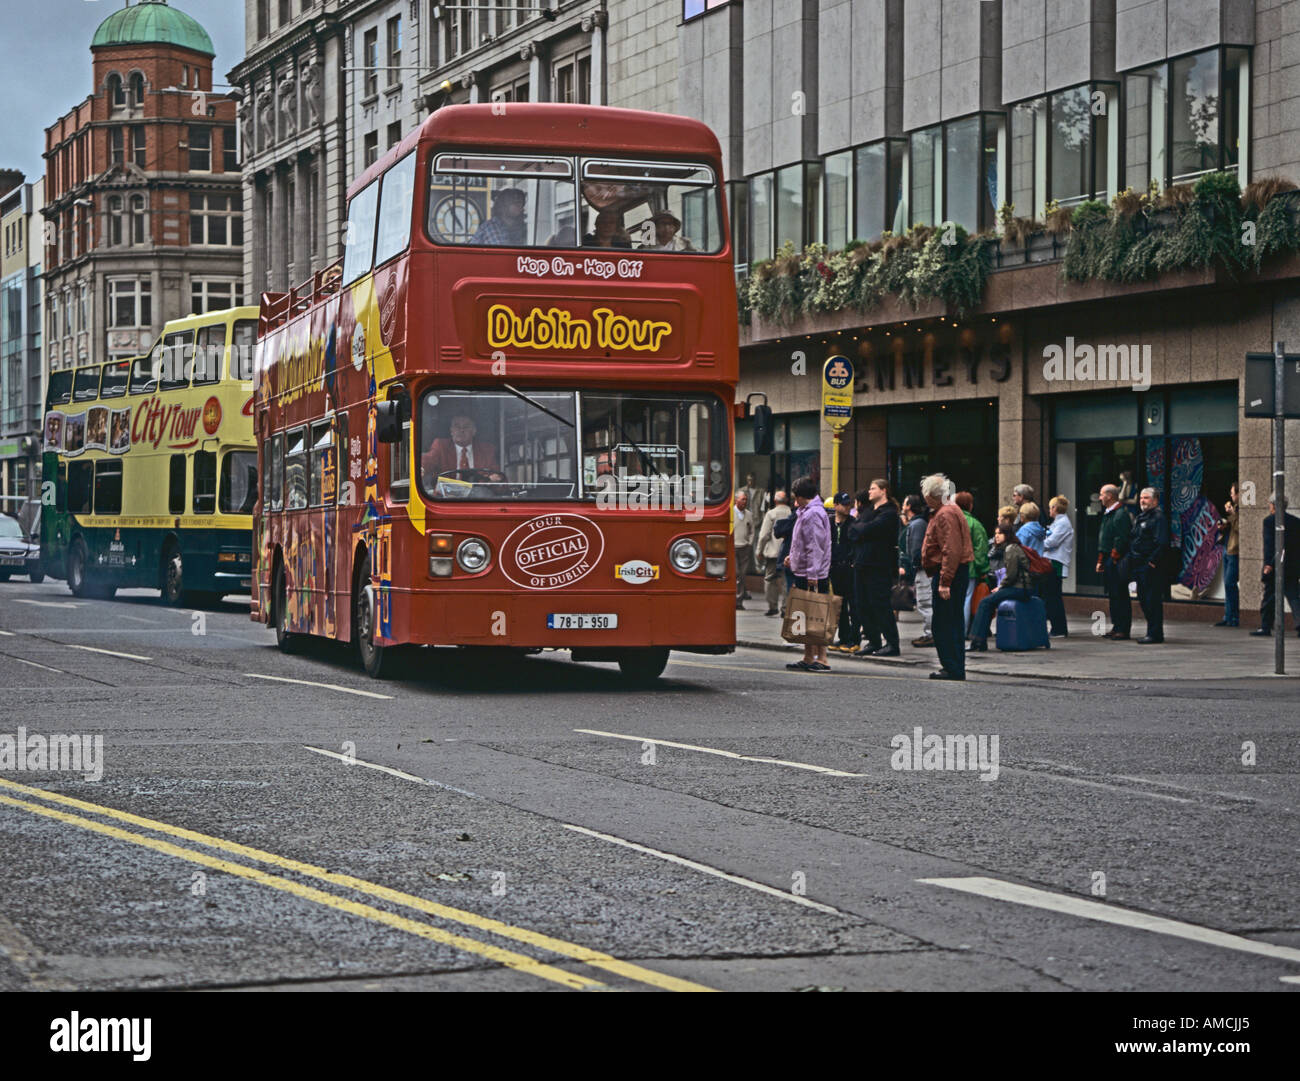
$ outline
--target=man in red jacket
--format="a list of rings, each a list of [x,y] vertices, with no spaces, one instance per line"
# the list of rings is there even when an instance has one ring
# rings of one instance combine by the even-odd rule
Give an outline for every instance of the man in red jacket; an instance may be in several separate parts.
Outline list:
[[[930,674],[931,679],[961,681],[965,679],[965,623],[963,611],[970,566],[975,555],[967,519],[954,501],[955,484],[943,474],[935,474],[922,479],[921,493],[932,512],[923,542],[921,556],[922,568],[932,579],[936,594],[933,601],[933,636],[942,670]]]
[[[490,443],[473,440],[477,430],[474,421],[467,415],[455,415],[450,424],[450,439],[442,437],[436,438],[421,459],[421,467],[425,478],[430,481],[445,473],[469,470],[498,473],[499,466],[495,449]]]

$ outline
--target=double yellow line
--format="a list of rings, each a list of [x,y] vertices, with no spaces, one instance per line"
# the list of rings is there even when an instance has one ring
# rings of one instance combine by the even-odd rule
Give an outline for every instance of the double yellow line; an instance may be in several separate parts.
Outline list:
[[[595,950],[374,883],[235,842],[0,778],[0,788],[166,835],[351,890],[447,921],[525,944],[644,985],[670,991],[707,991],[713,989],[639,966]],[[540,960],[327,892],[257,868],[76,814],[0,793],[0,805],[8,806],[242,878],[499,963],[506,967],[578,990],[606,989],[606,984],[579,973],[572,973]]]

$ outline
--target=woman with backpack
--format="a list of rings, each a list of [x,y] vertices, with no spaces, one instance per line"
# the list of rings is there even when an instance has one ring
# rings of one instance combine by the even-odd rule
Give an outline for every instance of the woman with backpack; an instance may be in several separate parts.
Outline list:
[[[980,602],[972,624],[969,652],[987,652],[987,641],[992,621],[999,604],[1006,600],[1028,600],[1035,595],[1031,589],[1029,563],[1025,551],[1017,541],[1015,532],[1008,526],[1000,524],[995,531],[994,538],[1006,573],[999,586]]]

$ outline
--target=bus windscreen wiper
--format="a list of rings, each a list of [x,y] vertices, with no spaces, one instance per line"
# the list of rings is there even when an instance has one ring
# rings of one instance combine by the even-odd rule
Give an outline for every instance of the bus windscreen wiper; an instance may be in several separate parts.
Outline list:
[[[513,395],[542,412],[572,428],[576,428],[575,423],[567,418],[551,410],[511,385],[502,383],[502,387]]]

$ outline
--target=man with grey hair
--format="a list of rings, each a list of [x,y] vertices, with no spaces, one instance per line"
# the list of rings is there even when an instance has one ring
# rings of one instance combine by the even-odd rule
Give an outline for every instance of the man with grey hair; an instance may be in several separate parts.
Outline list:
[[[1275,617],[1278,562],[1282,564],[1282,587],[1285,598],[1290,605],[1297,628],[1300,634],[1300,518],[1287,512],[1287,503],[1285,496],[1281,501],[1284,525],[1283,551],[1279,557],[1276,551],[1276,515],[1278,511],[1276,492],[1269,495],[1269,514],[1263,522],[1263,567],[1261,577],[1263,596],[1260,613],[1261,625],[1259,629],[1250,632],[1252,636],[1268,636],[1272,633]]]
[[[1165,576],[1169,547],[1169,530],[1167,521],[1160,507],[1159,496],[1154,488],[1148,487],[1141,490],[1139,502],[1141,510],[1133,527],[1124,581],[1136,580],[1139,600],[1147,625],[1146,635],[1137,641],[1141,644],[1163,644],[1163,602],[1166,585]]]
[[[974,558],[972,539],[965,516],[953,500],[955,484],[943,474],[935,474],[922,479],[921,494],[932,512],[923,543],[921,556],[922,568],[930,576],[935,595],[933,599],[933,637],[941,669],[930,674],[931,679],[960,681],[965,679],[965,621],[962,614],[971,563]]]
[[[779,615],[783,606],[785,579],[785,569],[782,562],[783,539],[774,533],[775,526],[792,514],[785,490],[778,490],[773,493],[773,506],[764,515],[757,542],[757,551],[764,559],[764,588],[767,605],[765,616],[774,617]]]
[[[1023,483],[1017,485],[1013,488],[1012,503],[1018,510],[1024,503],[1031,502],[1035,502],[1035,493],[1033,487]]]
[[[1129,549],[1133,521],[1120,499],[1120,488],[1114,484],[1105,484],[1100,490],[1099,497],[1104,510],[1100,526],[1096,572],[1102,574],[1107,594],[1111,628],[1104,636],[1113,640],[1125,640],[1130,637],[1132,613],[1127,577],[1124,572],[1124,561]]]

